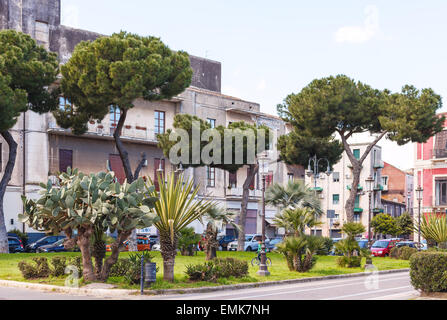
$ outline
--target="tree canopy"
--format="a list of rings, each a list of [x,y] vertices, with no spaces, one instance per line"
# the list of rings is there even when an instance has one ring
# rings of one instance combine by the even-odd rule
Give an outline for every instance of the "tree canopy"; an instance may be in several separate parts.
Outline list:
[[[6,228],[4,220],[3,201],[7,186],[11,178],[15,164],[17,152],[17,144],[9,131],[16,123],[21,113],[31,110],[41,114],[54,110],[58,104],[58,96],[56,90],[47,90],[55,82],[58,72],[58,62],[56,54],[48,52],[40,46],[28,35],[12,30],[2,30],[0,35],[0,134],[8,144],[9,152],[7,163],[0,182],[0,253],[8,253],[8,248]]]
[[[375,145],[384,137],[396,142],[400,145],[410,142],[416,142],[423,143],[442,129],[445,118],[437,115],[436,111],[442,107],[441,97],[431,89],[423,89],[419,90],[410,85],[405,85],[401,92],[393,93],[388,90],[379,90],[343,75],[338,75],[314,80],[297,94],[290,94],[278,108],[279,114],[294,127],[294,129],[305,137],[306,144],[312,144],[312,138],[333,139],[337,134],[352,165],[353,175],[353,181],[351,191],[345,207],[347,214],[348,221],[352,221],[354,216],[354,206],[363,163]],[[354,156],[348,141],[354,134],[368,132],[374,136],[374,141],[369,143],[363,155],[358,159]],[[298,160],[302,163],[302,159],[295,157],[294,161]],[[287,159],[287,151],[284,157]]]

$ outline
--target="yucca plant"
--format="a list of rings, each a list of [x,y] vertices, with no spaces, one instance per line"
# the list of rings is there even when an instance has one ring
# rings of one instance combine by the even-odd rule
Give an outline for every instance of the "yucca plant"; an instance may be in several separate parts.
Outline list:
[[[218,231],[218,225],[220,224],[225,225],[229,224],[233,226],[236,230],[239,230],[239,225],[235,223],[234,219],[237,214],[234,212],[228,211],[220,207],[216,206],[212,206],[206,213],[205,218],[207,222],[205,238],[204,245],[204,250],[206,253],[206,260],[211,260],[217,257],[217,248],[219,247],[219,243],[217,239]]]
[[[436,242],[439,248],[443,249],[447,249],[447,220],[446,216],[442,215],[429,215],[429,216],[421,220],[421,232],[423,236],[427,241],[431,240]],[[418,226],[415,227],[418,229]]]
[[[160,247],[163,260],[163,278],[167,281],[174,281],[174,267],[177,250],[179,232],[193,222],[202,218],[214,203],[210,201],[201,199],[197,199],[197,194],[200,188],[198,187],[194,188],[193,179],[185,181],[183,174],[179,175],[176,180],[174,174],[168,176],[166,182],[157,172],[159,185],[159,192],[154,190],[152,181],[149,177],[149,184],[146,184],[147,190],[147,196],[152,198],[159,197],[159,201],[156,202],[153,210],[160,219],[153,225],[158,229],[160,236]]]

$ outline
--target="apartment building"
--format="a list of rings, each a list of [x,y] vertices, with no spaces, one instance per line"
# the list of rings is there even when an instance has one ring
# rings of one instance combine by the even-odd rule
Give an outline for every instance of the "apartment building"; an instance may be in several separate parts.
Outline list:
[[[68,130],[60,128],[51,114],[39,115],[30,111],[20,117],[16,125],[11,131],[19,145],[16,165],[5,198],[5,208],[7,229],[24,228],[17,220],[17,215],[22,211],[21,196],[38,197],[39,182],[50,180],[58,172],[70,166],[87,173],[108,170],[114,170],[119,180],[124,180],[124,170],[112,137],[120,116],[120,109],[110,107],[110,113],[99,123],[92,121],[88,126],[88,132],[81,136],[75,136]],[[285,123],[278,117],[261,113],[259,103],[247,101],[221,93],[221,63],[212,60],[191,56],[190,60],[194,73],[191,86],[181,94],[169,100],[154,102],[149,102],[142,99],[135,101],[135,107],[129,111],[122,135],[122,139],[129,153],[131,165],[135,168],[143,151],[147,156],[147,163],[140,174],[156,180],[156,171],[162,169],[167,175],[176,169],[157,147],[156,134],[161,133],[172,127],[174,116],[181,113],[186,113],[200,117],[214,126],[225,125],[237,121],[245,121],[252,124],[263,124],[268,126],[274,134],[274,139],[288,132]],[[3,0],[0,5],[0,29],[15,29],[29,34],[49,50],[57,52],[62,63],[66,62],[77,43],[83,40],[93,40],[102,35],[93,32],[70,28],[60,24],[61,0]],[[187,169],[185,174],[193,179],[200,190],[198,195],[213,199],[229,210],[239,211],[241,206],[242,186],[247,174],[247,168],[242,168],[235,174],[230,174],[220,169],[204,168]],[[260,213],[261,184],[258,176],[249,197],[246,232],[251,233],[261,232]],[[292,178],[302,178],[303,169],[276,163],[269,174],[268,183],[282,183]],[[270,222],[267,231],[270,236],[278,232],[271,224],[277,208],[266,208],[266,218]],[[0,139],[0,172],[5,167],[8,151],[6,143]],[[202,227],[198,222],[195,226],[197,232],[203,232]],[[61,109],[67,102],[61,96]],[[274,140],[271,147],[277,147]],[[153,229],[143,231],[154,233]]]
[[[344,152],[341,159],[337,164],[333,165],[333,171],[329,176],[322,172],[316,180],[314,176],[306,176],[305,181],[308,186],[314,189],[321,201],[322,208],[325,214],[321,217],[320,221],[322,225],[310,231],[315,234],[333,238],[341,237],[341,228],[347,220],[345,209],[345,205],[349,195],[353,180],[352,167],[346,152]],[[354,221],[362,223],[366,228],[368,227],[369,197],[366,191],[366,185],[365,180],[370,176],[374,178],[374,189],[371,195],[371,206],[372,210],[371,217],[383,211],[381,196],[383,190],[382,181],[382,169],[384,166],[381,147],[376,145],[364,161],[361,173],[357,196],[355,202],[354,217]],[[349,145],[355,157],[359,159],[363,154],[368,146],[368,143],[353,143]],[[367,232],[362,236],[367,237]]]
[[[415,144],[414,151],[414,188],[423,187],[423,193],[421,203],[421,208],[422,214],[435,213],[446,213],[447,209],[447,120],[444,124],[444,130],[432,137],[425,143]],[[413,206],[414,214],[418,213],[418,199],[415,191],[414,195]],[[439,116],[447,115],[447,113],[441,113]]]
[[[394,217],[397,217],[406,211],[412,214],[413,210],[413,176],[412,171],[404,171],[384,161],[384,167],[382,170],[382,184],[383,188],[382,195],[382,202],[384,207],[384,211]]]

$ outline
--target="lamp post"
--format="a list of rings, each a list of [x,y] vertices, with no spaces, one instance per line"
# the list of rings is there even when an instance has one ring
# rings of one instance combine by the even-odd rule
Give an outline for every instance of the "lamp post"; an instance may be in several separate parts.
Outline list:
[[[418,201],[418,243],[421,243],[421,203],[423,196],[423,188],[419,185],[417,189],[415,190],[416,192],[416,197]]]
[[[319,165],[321,161],[326,161],[327,163],[327,168],[326,172],[327,176],[331,175],[330,163],[328,159],[326,158],[322,158],[318,159],[316,155],[315,155],[309,159],[308,166],[308,170],[306,170],[306,174],[309,178],[314,177],[314,191],[316,196],[317,190],[317,180],[320,176],[320,174]],[[315,236],[316,234],[316,228],[315,226],[314,230]],[[312,162],[313,164],[313,169],[312,166]]]
[[[368,201],[369,199],[368,206],[368,246],[371,246],[371,214],[372,208],[371,203],[372,193],[374,188],[374,184],[375,180],[374,179],[371,175],[365,180],[366,184],[366,190],[368,194]]]
[[[265,223],[266,225],[265,218],[265,188],[266,176],[269,172],[269,167],[268,158],[265,152],[259,159],[259,163],[260,173],[262,177],[262,234],[261,253],[261,257],[260,266],[257,274],[261,276],[266,276],[270,275],[266,262],[266,257],[265,234]]]

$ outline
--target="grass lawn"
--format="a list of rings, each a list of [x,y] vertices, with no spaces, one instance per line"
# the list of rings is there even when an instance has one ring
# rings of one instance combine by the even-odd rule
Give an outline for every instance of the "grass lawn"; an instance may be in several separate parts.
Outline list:
[[[190,282],[187,278],[184,272],[186,265],[203,263],[205,260],[204,252],[199,252],[196,256],[190,257],[185,257],[178,254],[176,258],[175,273],[175,283],[168,283],[162,280],[163,265],[160,252],[151,252],[160,270],[157,274],[157,282],[151,287],[155,289],[186,288],[221,285],[249,282],[271,281],[321,276],[362,272],[362,268],[341,268],[336,265],[336,257],[332,256],[319,256],[315,266],[311,271],[304,273],[292,272],[288,270],[286,262],[282,255],[275,253],[268,254],[272,261],[272,265],[269,269],[271,274],[269,277],[260,277],[256,275],[258,267],[252,267],[250,261],[257,254],[246,252],[234,252],[218,251],[218,257],[232,257],[247,261],[249,264],[249,276],[242,278],[219,279],[218,283],[206,282]],[[26,281],[22,276],[17,266],[19,261],[37,256],[44,256],[50,258],[56,256],[64,256],[68,257],[79,256],[81,253],[73,253],[22,254],[0,254],[0,279],[7,280],[22,281]],[[383,270],[409,268],[409,261],[386,258],[373,258],[373,263],[379,270]],[[64,286],[65,278],[60,278],[54,278],[35,280],[28,280],[28,282],[51,284]],[[120,288],[128,288],[137,289],[138,285],[130,286],[124,283],[121,277],[108,279],[108,283],[116,284]],[[124,252],[120,254],[120,258],[126,258],[129,253]]]

